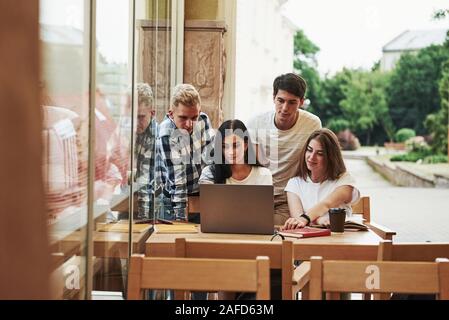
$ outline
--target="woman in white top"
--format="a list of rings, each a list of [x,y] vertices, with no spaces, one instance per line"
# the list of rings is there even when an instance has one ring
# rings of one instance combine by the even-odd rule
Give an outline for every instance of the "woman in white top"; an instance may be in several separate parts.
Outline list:
[[[285,189],[287,196],[290,213],[290,217],[283,226],[284,230],[304,227],[311,222],[327,225],[329,224],[328,212],[330,208],[345,208],[348,217],[352,214],[351,205],[359,200],[360,196],[360,192],[355,186],[355,181],[347,171],[343,160],[338,140],[335,134],[329,129],[323,128],[312,133],[301,152],[298,176],[290,179]]]
[[[247,128],[242,121],[236,119],[226,121],[220,126],[214,140],[214,164],[208,166],[203,169],[199,182],[200,183],[259,185],[272,185],[272,175],[269,169],[262,167],[257,161],[253,145],[252,145]]]

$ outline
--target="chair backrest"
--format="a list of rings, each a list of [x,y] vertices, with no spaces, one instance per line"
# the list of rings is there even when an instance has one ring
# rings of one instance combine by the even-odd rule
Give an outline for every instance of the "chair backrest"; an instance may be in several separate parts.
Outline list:
[[[291,292],[291,285],[292,273],[294,268],[293,263],[293,246],[291,241],[287,240],[282,242],[254,241],[214,240],[205,240],[197,239],[193,240],[182,238],[177,238],[175,242],[176,257],[197,258],[210,258],[233,259],[253,259],[258,256],[266,256],[270,257],[270,269],[282,269],[282,287],[284,292]],[[285,297],[283,292],[283,299]]]
[[[321,300],[323,292],[348,292],[371,293],[388,293],[392,292],[403,293],[428,294],[437,294],[439,299],[449,300],[449,260],[443,259],[436,262],[395,262],[373,261],[324,261],[322,257],[311,257],[310,288],[310,299]]]
[[[347,244],[338,243],[330,244],[308,243],[302,244],[295,244],[293,256],[295,260],[310,260],[310,256],[321,256],[327,260],[358,260],[367,261],[377,259],[378,253],[378,244],[356,244],[346,243]]]
[[[128,299],[133,300],[142,299],[143,289],[167,289],[197,291],[232,291],[255,292],[257,300],[265,300],[270,299],[269,268],[269,257],[258,257],[252,260],[210,259],[170,258],[147,258],[142,255],[132,255],[130,262],[130,269],[128,279]]]
[[[339,260],[359,260],[363,261],[376,259],[378,254],[378,245],[372,244],[330,244],[296,243],[294,247],[291,241],[284,241],[283,246],[283,252],[282,256],[283,260],[282,271],[283,287],[283,299],[293,299],[297,292],[302,289],[303,293],[302,299],[307,299],[308,294],[304,292],[303,288],[308,286],[309,278],[308,266],[304,265],[304,274],[299,276],[303,281],[292,286],[292,277],[297,278],[293,273],[301,273],[301,271],[294,267],[292,269],[292,260],[309,261],[311,256],[318,255],[322,256],[326,259]]]
[[[254,259],[258,256],[266,256],[270,257],[270,268],[275,269],[281,269],[282,253],[282,243],[278,242],[229,240],[193,239],[177,238],[175,241],[175,256],[178,258],[197,258],[220,259]]]
[[[394,243],[388,240],[383,240],[379,245],[378,260],[387,261],[411,261],[432,262],[439,258],[449,258],[449,243]]]
[[[364,196],[359,199],[359,201],[351,206],[352,208],[353,214],[361,214],[362,216],[365,220],[365,222],[370,222],[370,197],[368,196]]]

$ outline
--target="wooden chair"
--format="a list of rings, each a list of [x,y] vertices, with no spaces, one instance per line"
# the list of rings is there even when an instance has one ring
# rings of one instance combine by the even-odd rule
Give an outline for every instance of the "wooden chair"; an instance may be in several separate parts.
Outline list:
[[[339,260],[375,260],[378,255],[378,246],[369,244],[297,244],[293,245],[291,241],[283,241],[282,255],[283,299],[290,300],[294,298],[299,291],[302,291],[302,300],[307,300],[309,296],[310,266],[310,257],[316,255],[322,256],[326,259]],[[295,260],[303,261],[297,268],[293,264]]]
[[[295,244],[290,240],[285,240],[281,242],[249,241],[217,240],[190,239],[180,238],[175,240],[175,257],[229,259],[253,259],[257,256],[270,256],[270,269],[282,269],[282,300],[292,300],[298,291],[302,291],[302,299],[308,299],[308,293],[310,274],[310,257],[314,255],[320,255],[328,259],[355,260],[375,260],[378,255],[378,245],[332,244]],[[294,266],[294,260],[300,260],[304,262],[298,267]],[[176,293],[181,295],[184,293]]]
[[[449,258],[449,243],[394,243],[391,241],[385,240],[380,243],[379,248],[378,259],[384,261],[415,261],[430,262],[434,261],[438,258]]]
[[[380,261],[397,261],[432,262],[439,258],[449,258],[449,243],[394,243],[390,240],[384,240],[379,244],[378,259]],[[385,294],[378,294],[374,295],[374,300],[385,300],[390,299],[392,293],[387,293]]]
[[[231,239],[227,240],[213,240],[191,239],[179,238],[175,240],[175,253],[176,257],[189,258],[203,258],[226,259],[254,259],[258,256],[266,256],[270,257],[270,269],[283,269],[282,261],[287,260],[292,261],[291,251],[284,251],[284,243],[289,241],[278,242],[258,241],[235,241]],[[175,296],[182,296],[185,292],[175,292]],[[282,256],[285,254],[289,255],[285,258]],[[291,263],[290,268],[294,267]]]
[[[316,300],[322,300],[324,292],[357,292],[374,294],[395,292],[402,293],[433,294],[437,294],[438,298],[444,300],[449,300],[449,259],[441,259],[436,262],[395,262],[373,261],[334,261],[330,260],[324,261],[322,257],[311,257],[310,286],[310,298]]]
[[[167,289],[197,291],[232,291],[255,292],[257,300],[266,300],[270,298],[269,270],[269,258],[265,257],[258,257],[253,260],[207,259],[171,258],[146,258],[142,255],[132,255],[130,262],[130,269],[128,279],[128,299],[133,300],[143,299],[143,289]]]
[[[392,240],[394,235],[396,235],[396,232],[389,229],[383,226],[371,221],[370,200],[370,196],[362,196],[356,204],[352,205],[353,214],[358,214],[362,215],[365,224],[378,235],[383,239]]]

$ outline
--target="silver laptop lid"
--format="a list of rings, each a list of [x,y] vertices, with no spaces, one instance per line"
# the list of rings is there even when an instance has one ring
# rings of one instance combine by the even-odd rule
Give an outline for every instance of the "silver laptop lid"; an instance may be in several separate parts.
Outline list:
[[[200,200],[201,232],[218,233],[266,234],[273,234],[274,228],[274,200],[273,196],[274,190],[272,185],[240,185],[218,184],[200,184]]]

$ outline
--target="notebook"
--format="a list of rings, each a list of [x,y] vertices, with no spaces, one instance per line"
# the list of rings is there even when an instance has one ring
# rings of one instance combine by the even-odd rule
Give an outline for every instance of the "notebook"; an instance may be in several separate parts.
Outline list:
[[[331,235],[331,231],[329,229],[325,229],[309,227],[302,227],[304,228],[295,229],[280,231],[277,233],[279,234],[286,237],[303,238],[314,237],[325,236],[329,236]]]
[[[200,203],[201,225],[201,231],[205,233],[227,233],[250,234],[273,234],[274,228],[274,209],[273,186],[269,185],[241,185],[219,184],[200,184]]]
[[[347,220],[344,224],[344,230],[347,231],[368,231],[368,226],[367,226],[362,223],[361,223],[354,221]],[[323,229],[329,228],[329,226],[321,225],[311,225],[311,227]]]

